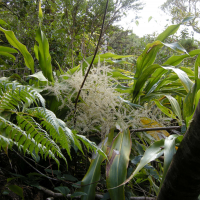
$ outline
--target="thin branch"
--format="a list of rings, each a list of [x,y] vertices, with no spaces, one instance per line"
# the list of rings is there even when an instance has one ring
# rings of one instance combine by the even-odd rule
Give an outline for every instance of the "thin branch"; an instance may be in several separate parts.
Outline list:
[[[109,0],[107,0],[106,6],[104,14],[103,22],[102,23],[101,32],[99,38],[98,43],[96,47],[94,55],[89,67],[83,81],[78,93],[76,99],[75,103],[74,118],[74,127],[76,124],[76,113],[77,105],[80,94],[85,82],[92,67],[92,65],[96,56],[98,49],[101,39],[103,31],[105,20],[107,10],[108,6],[108,4]]]
[[[64,197],[62,196],[64,195],[60,193],[56,193],[44,187],[41,186],[37,187],[45,193],[49,195],[50,196],[52,196],[46,199],[51,200],[49,199],[53,200],[55,198]],[[156,198],[152,197],[130,197],[130,200],[156,200]],[[95,194],[95,198],[98,199],[102,199],[104,194]],[[66,197],[69,198],[70,198],[72,194],[67,194]],[[81,196],[77,196],[79,197],[75,197],[77,198],[81,198]],[[54,198],[52,198],[53,196]]]
[[[181,129],[181,126],[173,126],[169,127],[161,127],[147,128],[135,129],[129,130],[132,132],[130,133],[138,132],[149,131],[164,130],[170,130],[177,129]]]

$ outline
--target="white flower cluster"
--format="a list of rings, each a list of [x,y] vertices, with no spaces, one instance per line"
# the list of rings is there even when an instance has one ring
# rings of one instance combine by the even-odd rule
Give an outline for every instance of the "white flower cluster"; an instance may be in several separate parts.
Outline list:
[[[103,66],[99,63],[97,66],[91,70],[88,76],[80,94],[80,99],[77,106],[76,117],[76,126],[74,128],[80,132],[85,133],[93,131],[100,133],[102,138],[109,133],[110,129],[118,125],[122,130],[127,128],[131,126],[134,128],[140,126],[140,117],[148,117],[149,110],[146,108],[139,109],[135,109],[127,104],[125,104],[119,97],[123,95],[116,91],[116,86],[120,84],[117,80],[107,74],[112,74],[112,69],[108,66],[103,65]],[[59,108],[61,109],[63,106],[67,106],[71,111],[66,117],[66,121],[69,127],[73,127],[74,122],[74,104],[76,96],[79,90],[84,78],[83,73],[81,68],[71,75],[68,79],[64,79],[61,83],[56,82],[53,87],[48,86],[45,88],[55,95],[56,95],[58,99],[62,101],[63,105]]]

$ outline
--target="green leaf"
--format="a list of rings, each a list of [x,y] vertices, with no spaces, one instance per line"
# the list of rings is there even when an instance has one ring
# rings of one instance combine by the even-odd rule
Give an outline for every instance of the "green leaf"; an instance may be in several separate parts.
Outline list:
[[[4,20],[0,19],[0,24],[3,25],[9,26]]]
[[[138,78],[141,74],[144,69],[149,66],[153,64],[155,60],[157,53],[162,46],[163,46],[162,42],[158,41],[156,41],[150,44],[147,44],[145,49],[142,54],[138,57],[136,65],[136,69],[135,78]]]
[[[176,25],[172,25],[168,27],[167,28],[166,30],[157,37],[157,40],[163,41],[164,40],[169,36],[175,33],[176,33],[180,26],[180,25],[193,19],[193,17],[186,17],[182,22]]]
[[[42,20],[43,16],[41,5],[41,1],[39,1],[39,19]]]
[[[73,198],[74,197],[83,196],[87,196],[89,194],[82,192],[76,192],[72,194],[71,197]]]
[[[171,110],[161,104],[158,100],[154,100],[154,101],[159,109],[165,114],[171,118],[176,119],[176,117]]]
[[[182,120],[181,109],[178,102],[175,98],[170,95],[166,95],[166,96],[170,102],[172,107],[172,109],[176,115],[177,115],[181,122]]]
[[[184,100],[183,105],[183,116],[185,120],[186,118],[187,117],[188,117],[192,115],[195,109],[194,103],[196,92],[196,83],[195,83],[188,93]]]
[[[150,146],[145,152],[140,162],[135,170],[128,179],[118,186],[119,187],[127,183],[135,176],[136,176],[143,167],[150,162],[158,158],[163,154],[164,150],[163,149],[164,145],[164,141],[163,139],[159,141],[157,141]],[[110,187],[109,189],[111,189]]]
[[[137,98],[141,91],[145,83],[149,78],[154,71],[159,68],[161,68],[161,66],[157,64],[152,64],[154,65],[151,65],[144,70],[140,75],[138,78],[137,82],[136,80],[133,86],[133,101],[137,100]]]
[[[158,36],[156,40],[163,41],[169,36],[174,34],[175,33],[176,33],[179,28],[181,24],[176,24],[178,25],[172,25],[167,27],[167,29]]]
[[[10,53],[18,53],[18,51],[12,48],[8,47],[0,46],[0,51]]]
[[[85,200],[94,200],[95,198],[95,190],[97,182],[98,181],[99,181],[101,173],[101,164],[105,159],[105,157],[99,154],[94,154],[93,152],[93,157],[89,168],[81,183],[82,187],[81,186],[81,191],[86,193],[87,195],[88,196],[84,196],[80,199]],[[99,149],[101,147],[103,151],[107,153],[109,148],[110,148],[109,145],[111,145],[114,133],[114,131],[111,131],[108,135],[108,137],[103,140],[99,145]]]
[[[31,69],[32,73],[34,73],[34,61],[31,55],[28,51],[26,47],[24,46],[26,45],[24,45],[18,41],[13,32],[13,31],[3,29],[1,26],[0,29],[5,35],[7,39],[10,44],[21,52],[24,58],[25,63],[27,67]]]
[[[164,172],[162,178],[161,185],[160,183],[159,192],[162,186],[167,173],[169,167],[171,163],[173,157],[176,151],[175,148],[175,142],[178,137],[182,138],[182,136],[176,135],[171,135],[165,139],[164,148]]]
[[[64,186],[58,186],[60,187],[55,187],[54,190],[56,190],[63,194],[65,197],[68,193],[69,195],[70,189],[68,187]]]
[[[175,68],[172,66],[168,66],[166,67],[162,66],[164,69],[169,70],[173,70],[178,76],[182,84],[187,92],[189,92],[192,86],[193,86],[193,82],[189,79],[188,75],[183,71],[181,69]]]
[[[48,81],[43,74],[42,71],[40,71],[34,74],[28,76],[30,77],[32,77],[36,78],[41,81]]]
[[[16,59],[15,56],[12,55],[12,54],[5,52],[1,52],[0,50],[0,55],[8,57],[13,59],[14,61]]]
[[[109,162],[107,162],[106,171],[106,178],[107,188],[113,188],[119,185],[125,181],[126,179],[127,172],[127,168],[129,161],[129,157],[131,149],[131,137],[129,129],[128,129],[121,132],[119,133],[117,137],[115,139],[111,148],[111,152],[109,154]],[[125,199],[124,187],[123,186],[110,190],[109,191],[109,192],[111,199],[120,200]]]
[[[8,186],[7,186],[11,191],[18,195],[24,200],[23,191],[24,190],[20,187],[16,185],[10,185]]]
[[[189,54],[187,52],[182,45],[176,42],[174,43],[170,43],[172,44],[167,43],[163,43],[164,45],[180,53],[184,53]]]
[[[52,82],[54,81],[52,72],[51,57],[49,51],[49,44],[47,39],[41,29],[42,28],[39,28],[36,33],[36,38],[35,38],[39,45],[38,50],[39,65],[42,70],[42,71],[44,75],[48,80]]]
[[[170,65],[175,66],[181,63],[185,58],[190,57],[194,57],[196,55],[200,54],[200,49],[195,49],[197,50],[194,50],[188,53],[188,54],[176,56],[172,56],[162,65]]]
[[[195,73],[195,81],[197,85],[197,90],[199,90],[200,88],[200,55],[198,55],[198,56],[195,63],[195,71],[194,69]]]

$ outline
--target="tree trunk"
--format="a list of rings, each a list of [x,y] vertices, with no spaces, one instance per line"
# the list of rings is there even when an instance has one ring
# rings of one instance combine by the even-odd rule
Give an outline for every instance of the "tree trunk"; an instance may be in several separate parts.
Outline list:
[[[200,100],[199,102],[189,128],[186,133],[173,159],[168,171],[162,187],[160,192],[156,200],[197,200],[200,193]]]

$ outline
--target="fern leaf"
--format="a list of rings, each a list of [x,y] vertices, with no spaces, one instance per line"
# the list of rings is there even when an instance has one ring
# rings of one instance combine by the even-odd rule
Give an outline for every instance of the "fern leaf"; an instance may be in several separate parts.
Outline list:
[[[28,134],[18,126],[0,116],[0,122],[5,125],[3,126],[5,130],[4,133],[4,137],[1,133],[1,139],[0,146],[3,145],[4,145],[5,141],[11,147],[15,144],[17,145],[19,149],[23,149],[23,150],[25,154],[28,150],[32,155],[32,148],[33,150],[34,148],[37,155],[40,151],[41,156],[45,154],[45,159],[47,155],[51,158],[53,158],[58,164],[59,166],[59,162],[55,155],[56,153],[61,159],[62,157],[65,161],[67,164],[67,162],[64,156],[57,145],[52,145],[50,149],[43,145],[35,141],[35,138],[31,138],[29,134]],[[53,144],[54,143],[51,139],[51,143]],[[5,139],[6,137],[7,139],[7,140]],[[13,142],[10,141],[12,140]],[[3,140],[3,144],[2,142]]]
[[[0,112],[2,112],[5,110],[14,110],[16,111],[20,109],[18,108],[28,107],[33,103],[37,104],[35,105],[39,105],[41,104],[44,108],[45,106],[45,101],[43,97],[36,91],[34,90],[30,87],[21,85],[15,82],[11,83],[6,83],[2,81],[0,81]]]

